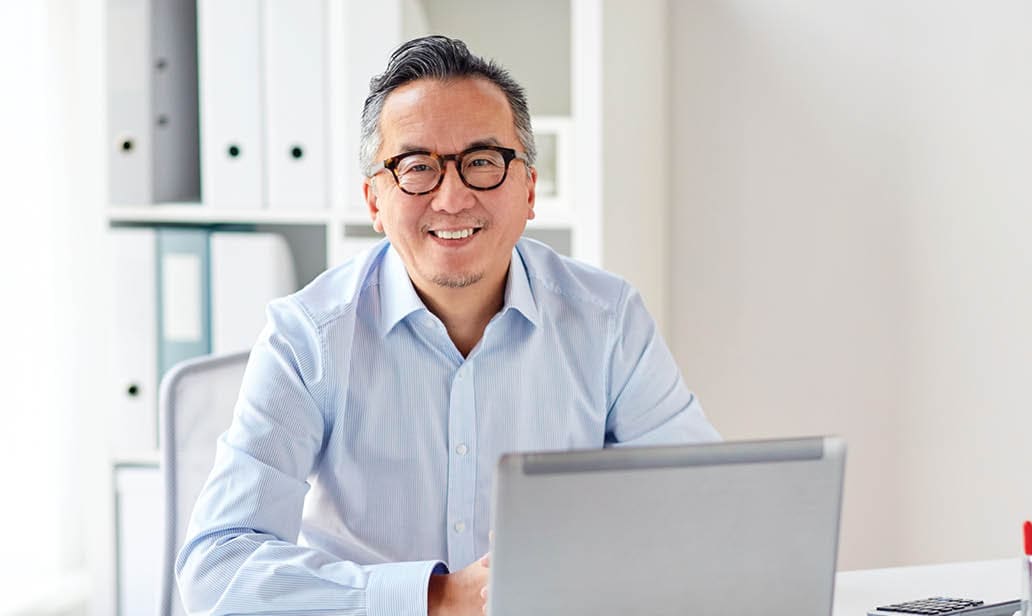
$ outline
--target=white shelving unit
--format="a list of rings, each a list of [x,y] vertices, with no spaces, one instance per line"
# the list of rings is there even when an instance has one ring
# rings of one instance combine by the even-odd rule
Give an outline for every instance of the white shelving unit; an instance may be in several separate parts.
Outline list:
[[[228,224],[274,224],[297,225],[328,224],[334,216],[328,211],[297,212],[291,211],[215,209],[205,207],[199,203],[168,204],[135,206],[114,206],[109,208],[107,215],[110,224],[180,224],[203,225]]]

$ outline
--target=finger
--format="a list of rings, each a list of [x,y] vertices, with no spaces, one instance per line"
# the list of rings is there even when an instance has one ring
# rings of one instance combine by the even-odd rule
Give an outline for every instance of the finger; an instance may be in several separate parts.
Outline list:
[[[490,552],[488,552],[481,558],[479,562],[482,567],[488,568],[490,565]]]
[[[485,586],[481,588],[480,594],[481,598],[486,600],[488,591],[488,588],[489,587]]]

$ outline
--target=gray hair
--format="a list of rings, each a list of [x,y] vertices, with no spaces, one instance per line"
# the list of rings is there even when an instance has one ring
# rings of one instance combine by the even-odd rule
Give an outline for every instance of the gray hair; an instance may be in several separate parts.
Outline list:
[[[412,39],[402,45],[391,55],[386,71],[370,80],[370,93],[365,101],[361,120],[360,163],[364,173],[368,176],[376,163],[375,158],[382,142],[379,124],[386,97],[396,88],[416,80],[427,78],[444,81],[457,78],[476,77],[487,79],[501,89],[507,99],[512,112],[516,134],[529,161],[528,171],[535,161],[536,151],[528,106],[524,90],[505,69],[493,62],[472,54],[463,41],[438,35]]]

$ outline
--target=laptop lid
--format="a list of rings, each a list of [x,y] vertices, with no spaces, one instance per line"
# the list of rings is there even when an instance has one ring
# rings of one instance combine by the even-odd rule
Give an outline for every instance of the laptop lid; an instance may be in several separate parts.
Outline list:
[[[720,616],[747,611],[771,616],[828,615],[832,608],[845,451],[843,439],[828,437],[695,445],[507,455],[500,460],[496,473],[493,512],[494,541],[490,569],[489,612],[491,616],[626,614]]]

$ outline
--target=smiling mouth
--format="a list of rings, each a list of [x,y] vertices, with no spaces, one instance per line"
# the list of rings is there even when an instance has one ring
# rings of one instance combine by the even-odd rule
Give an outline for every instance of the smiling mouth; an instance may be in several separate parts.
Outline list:
[[[465,239],[472,236],[481,231],[482,227],[469,227],[471,228],[448,230],[429,230],[430,234],[438,238],[446,240],[456,240]]]

